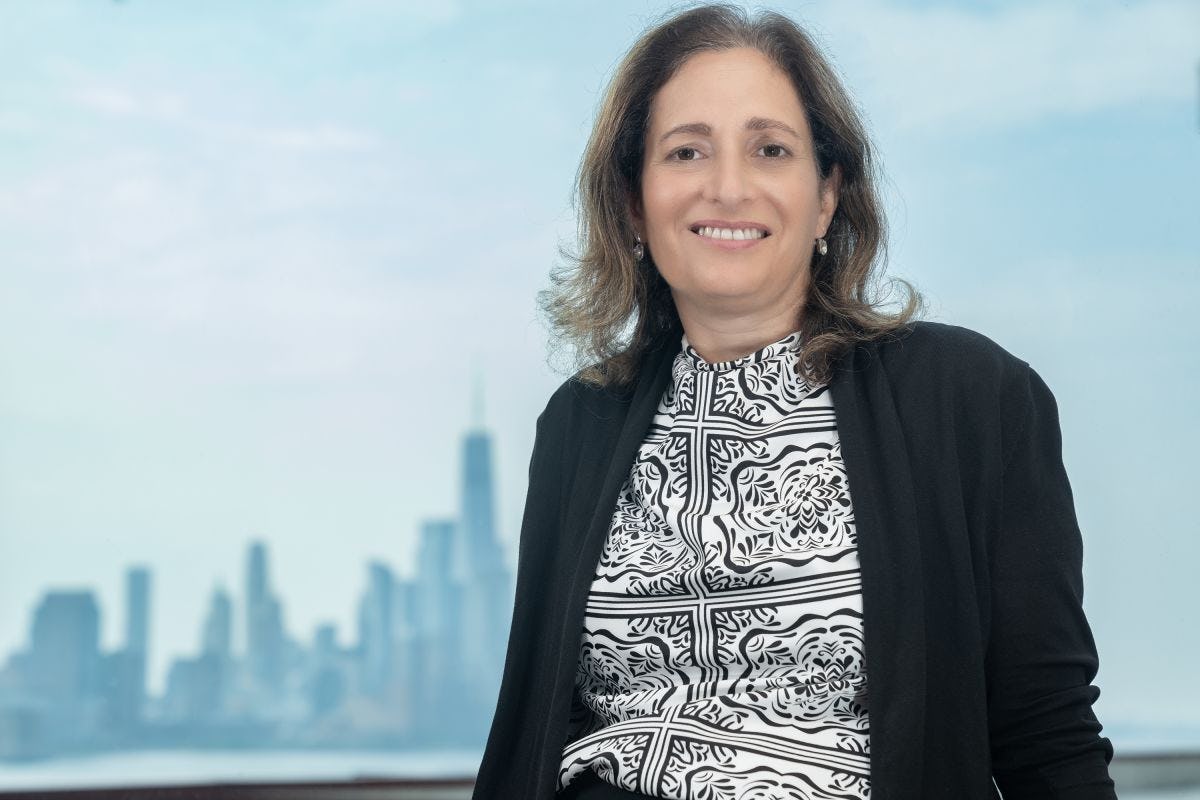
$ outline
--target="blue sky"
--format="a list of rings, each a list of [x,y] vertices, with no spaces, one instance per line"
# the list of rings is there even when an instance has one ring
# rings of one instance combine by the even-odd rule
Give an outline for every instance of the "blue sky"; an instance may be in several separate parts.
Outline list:
[[[154,662],[194,649],[207,593],[220,580],[240,596],[243,548],[254,535],[269,540],[291,632],[308,640],[317,621],[334,619],[348,638],[367,558],[381,557],[408,571],[418,520],[455,512],[459,438],[470,422],[472,373],[486,381],[486,420],[496,437],[502,535],[515,540],[535,417],[562,375],[550,368],[534,298],[574,231],[570,186],[604,80],[635,35],[669,7],[659,3],[310,2],[177,4],[91,1],[9,4],[0,34],[0,655],[23,643],[29,613],[44,587],[93,585],[102,593],[107,644],[118,644],[122,570],[135,561],[155,568]],[[1107,722],[1200,722],[1200,694],[1188,666],[1200,659],[1192,565],[1200,559],[1200,526],[1192,509],[1200,339],[1191,320],[1200,284],[1200,97],[1200,6],[1192,2],[838,2],[777,4],[809,27],[833,57],[867,116],[888,175],[892,273],[912,279],[928,297],[931,318],[976,328],[1030,362],[1056,392],[1087,553],[1088,606],[1102,654],[1101,711]]]

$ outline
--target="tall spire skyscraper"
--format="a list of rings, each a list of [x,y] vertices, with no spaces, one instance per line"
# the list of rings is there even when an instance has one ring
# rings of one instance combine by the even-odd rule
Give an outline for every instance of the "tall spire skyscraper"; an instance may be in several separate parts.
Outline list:
[[[458,578],[463,590],[462,619],[462,657],[466,675],[478,677],[479,701],[486,704],[494,702],[502,669],[512,602],[509,573],[496,530],[491,438],[483,427],[482,387],[477,379],[474,405],[475,427],[464,437],[463,446],[461,512],[458,533]]]
[[[482,430],[468,432],[463,441],[462,488],[461,507],[462,549],[460,555],[460,570],[465,578],[494,565],[501,556],[495,526],[494,490],[492,468],[491,436]]]

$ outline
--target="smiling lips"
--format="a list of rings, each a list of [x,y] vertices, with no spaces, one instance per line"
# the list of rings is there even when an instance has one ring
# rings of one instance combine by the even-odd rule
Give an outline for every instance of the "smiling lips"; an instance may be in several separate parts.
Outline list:
[[[704,220],[691,226],[691,231],[704,239],[709,243],[722,249],[743,249],[751,246],[770,235],[766,228],[756,223],[742,222],[730,222],[711,220]]]

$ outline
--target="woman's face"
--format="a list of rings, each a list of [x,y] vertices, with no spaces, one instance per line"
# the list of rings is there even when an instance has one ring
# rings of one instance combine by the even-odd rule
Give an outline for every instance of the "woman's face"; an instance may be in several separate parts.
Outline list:
[[[814,240],[825,233],[836,207],[838,173],[821,182],[804,111],[789,77],[757,50],[741,48],[698,54],[690,58],[653,99],[645,145],[640,201],[634,200],[633,220],[668,285],[685,324],[697,315],[744,316],[795,314],[806,297]]]

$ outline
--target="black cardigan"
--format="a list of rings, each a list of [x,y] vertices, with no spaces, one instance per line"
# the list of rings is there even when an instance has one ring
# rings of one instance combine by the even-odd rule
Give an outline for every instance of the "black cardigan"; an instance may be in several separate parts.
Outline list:
[[[1113,751],[1092,711],[1098,656],[1082,607],[1082,545],[1063,463],[1056,404],[1046,385],[1030,367],[981,335],[946,324],[917,323],[904,333],[858,346],[837,363],[831,390],[856,521],[862,578],[870,737],[871,791],[874,800],[995,798],[993,779],[1006,798],[1115,798],[1107,768]],[[636,386],[622,393],[568,380],[554,393],[538,420],[520,541],[515,609],[499,700],[474,791],[474,800],[549,800],[554,797],[571,704],[586,598],[618,495],[666,387],[679,342],[678,329],[645,355]]]

